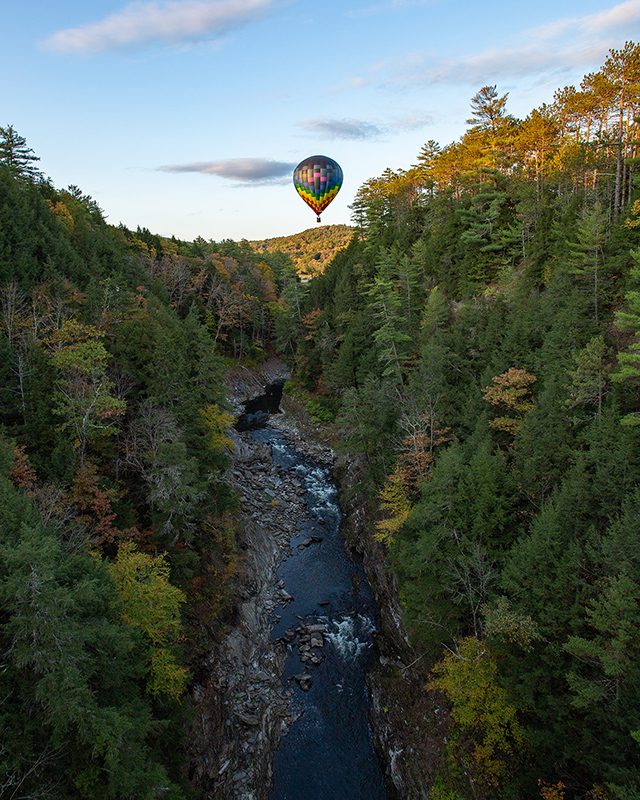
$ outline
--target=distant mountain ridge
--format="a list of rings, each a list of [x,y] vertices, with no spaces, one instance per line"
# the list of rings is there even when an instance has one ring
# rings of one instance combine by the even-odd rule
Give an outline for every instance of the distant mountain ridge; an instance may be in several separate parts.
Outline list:
[[[249,242],[250,246],[257,252],[282,252],[290,256],[297,272],[302,277],[311,277],[322,273],[335,254],[347,246],[352,238],[355,228],[347,225],[324,225],[321,227],[311,228],[296,234]]]

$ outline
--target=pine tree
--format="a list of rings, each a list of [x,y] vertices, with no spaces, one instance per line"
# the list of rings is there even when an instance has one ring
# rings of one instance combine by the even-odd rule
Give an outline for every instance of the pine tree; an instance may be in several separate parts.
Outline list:
[[[574,369],[570,370],[568,374],[571,381],[570,394],[570,402],[572,406],[591,406],[596,408],[597,417],[600,418],[602,414],[602,406],[607,380],[607,369],[606,362],[607,350],[603,335],[599,335],[592,338],[584,348],[575,355]]]
[[[507,94],[499,96],[495,85],[482,87],[471,99],[471,117],[467,120],[467,124],[472,126],[471,134],[483,134],[488,142],[491,152],[491,166],[497,168],[502,157],[504,157],[511,131],[513,120],[506,112]]]
[[[613,381],[619,383],[627,383],[637,387],[640,383],[640,249],[631,252],[635,264],[630,272],[631,284],[631,289],[625,294],[626,308],[616,313],[616,325],[621,330],[631,332],[633,339],[624,351],[618,352],[618,370],[611,375]],[[627,425],[640,425],[640,411],[634,410],[623,417],[622,424]]]
[[[399,385],[402,381],[402,371],[408,344],[411,340],[405,331],[406,327],[406,312],[403,308],[403,299],[398,290],[397,281],[397,253],[383,250],[378,261],[378,273],[367,289],[371,312],[377,323],[374,339],[378,347],[379,357],[384,366],[383,376],[393,376]]]
[[[519,368],[513,367],[502,374],[492,378],[493,385],[485,387],[482,392],[484,400],[499,410],[505,412],[504,416],[497,417],[491,421],[490,426],[495,429],[504,431],[509,434],[515,435],[520,427],[524,418],[534,407],[531,397],[531,391],[530,386],[536,381],[536,377]]]
[[[0,164],[6,165],[15,177],[34,181],[41,178],[42,174],[35,166],[35,162],[40,160],[33,150],[27,146],[26,139],[18,134],[13,125],[9,125],[5,128],[0,127]]]
[[[434,164],[441,152],[441,148],[438,142],[430,138],[422,147],[418,155],[417,162],[413,167],[418,170],[421,179],[425,187],[433,197],[435,186],[435,181],[432,173]]]
[[[522,155],[527,169],[533,168],[536,186],[536,195],[538,202],[541,198],[545,175],[548,170],[548,164],[557,145],[558,125],[557,121],[549,108],[544,103],[540,109],[534,109],[521,125],[517,134],[516,148]]]
[[[599,311],[604,259],[603,249],[607,233],[607,225],[606,214],[600,203],[596,202],[592,206],[584,208],[579,217],[575,241],[570,244],[570,261],[574,274],[590,283],[593,292],[594,319],[597,326],[599,322]]]

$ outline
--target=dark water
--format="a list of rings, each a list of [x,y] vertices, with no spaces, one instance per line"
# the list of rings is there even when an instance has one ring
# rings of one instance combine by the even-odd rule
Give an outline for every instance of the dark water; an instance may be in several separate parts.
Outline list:
[[[274,462],[283,468],[295,472],[303,479],[310,518],[301,521],[299,532],[292,541],[293,553],[281,566],[279,575],[294,600],[276,610],[280,620],[274,620],[273,638],[277,639],[286,631],[307,624],[326,624],[328,630],[323,634],[322,661],[318,666],[303,663],[296,648],[290,644],[285,669],[285,681],[293,690],[295,711],[301,714],[282,741],[274,759],[274,778],[270,800],[382,800],[386,797],[382,773],[372,742],[369,720],[369,700],[365,682],[366,669],[374,656],[375,604],[361,565],[352,561],[345,551],[340,533],[340,513],[336,489],[327,470],[301,454],[276,430],[268,427],[251,433],[255,440],[272,444]],[[306,672],[311,676],[311,688],[304,692],[291,676]],[[322,538],[321,542],[300,548],[299,544],[314,535]]]
[[[279,405],[282,397],[285,380],[281,379],[266,385],[264,394],[248,400],[244,402],[244,412],[237,419],[235,425],[236,430],[241,431],[248,431],[258,429],[263,427],[267,424],[270,414],[279,413],[280,411]]]

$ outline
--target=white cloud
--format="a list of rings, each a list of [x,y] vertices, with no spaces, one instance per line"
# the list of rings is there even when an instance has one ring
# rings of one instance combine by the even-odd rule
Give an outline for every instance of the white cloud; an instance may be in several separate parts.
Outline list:
[[[593,14],[561,19],[535,29],[531,32],[534,37],[543,39],[554,38],[570,32],[586,34],[601,34],[607,31],[618,31],[623,32],[628,31],[629,26],[637,25],[640,21],[640,0],[627,0],[610,8]]]
[[[260,158],[237,158],[203,162],[195,162],[183,164],[169,165],[158,167],[159,171],[174,173],[198,173],[214,175],[239,182],[244,185],[253,184],[275,183],[290,175],[295,167],[295,163],[283,162]]]
[[[426,64],[420,72],[421,80],[430,84],[445,83],[489,83],[505,77],[524,77],[552,70],[574,66],[579,67],[596,62],[602,58],[608,49],[607,45],[600,43],[581,46],[560,48],[545,48],[535,45],[502,49],[489,50],[459,59],[446,60],[435,64]]]
[[[56,32],[45,41],[45,46],[57,52],[82,54],[137,47],[159,42],[169,43],[190,42],[215,39],[236,28],[262,16],[276,4],[276,0],[160,0],[156,2],[134,2],[127,5],[121,10],[96,22]]]
[[[391,125],[393,128],[399,131],[407,131],[418,130],[427,126],[433,123],[433,116],[429,114],[409,113],[395,118]]]
[[[382,62],[371,66],[367,78],[361,76],[350,81],[351,88],[378,83],[397,90],[398,86],[445,84],[471,84],[494,83],[499,80],[547,75],[554,71],[572,68],[586,69],[601,63],[611,48],[622,45],[624,39],[636,39],[640,34],[640,0],[626,0],[607,9],[591,14],[569,18],[562,18],[542,26],[523,32],[519,42],[510,47],[487,49],[470,55],[448,58],[438,58],[426,53],[409,54],[400,60]]]

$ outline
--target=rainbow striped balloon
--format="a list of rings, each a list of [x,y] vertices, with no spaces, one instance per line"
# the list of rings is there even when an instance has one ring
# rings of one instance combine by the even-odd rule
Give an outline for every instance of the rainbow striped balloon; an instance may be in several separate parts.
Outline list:
[[[297,165],[293,173],[293,183],[300,197],[310,206],[317,216],[317,222],[321,222],[320,215],[334,199],[341,187],[343,180],[343,171],[337,162],[327,156],[315,155],[305,159]]]

